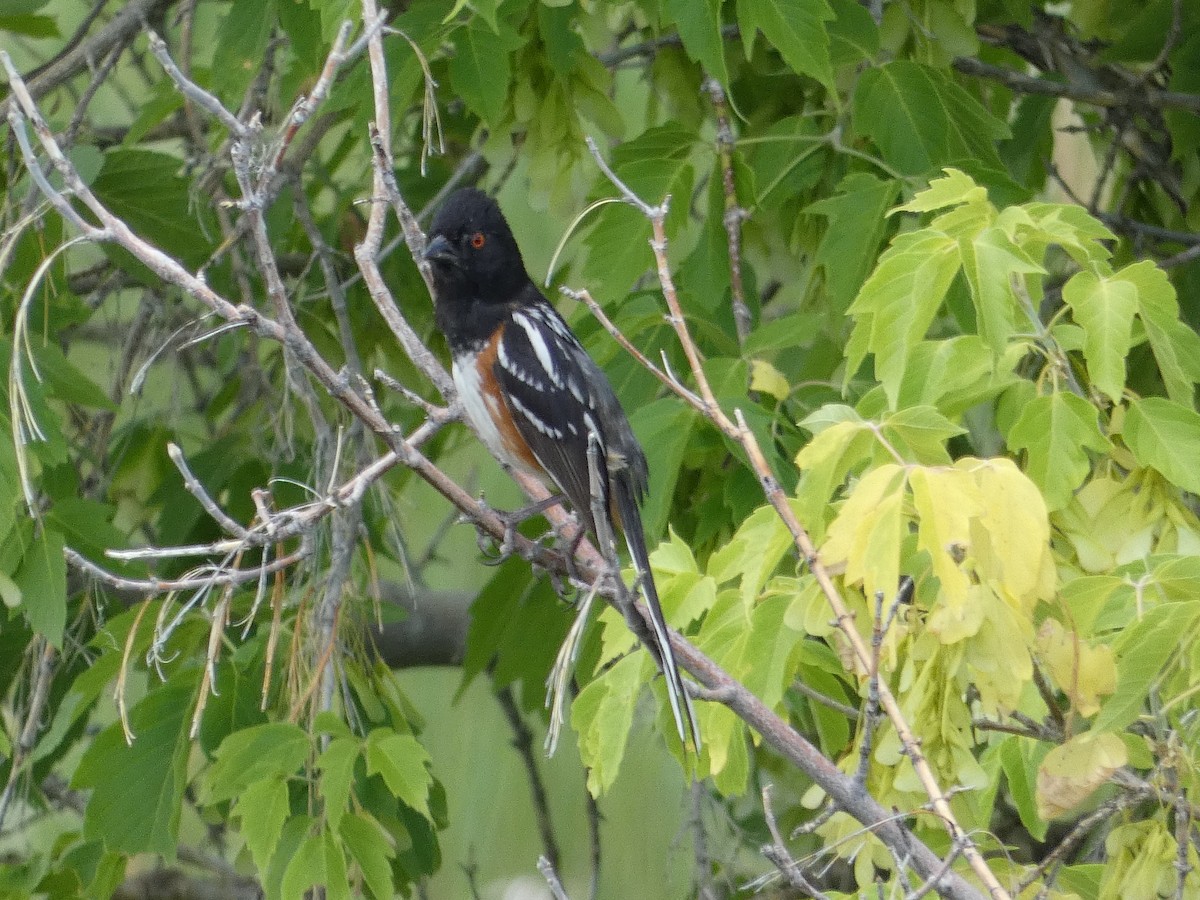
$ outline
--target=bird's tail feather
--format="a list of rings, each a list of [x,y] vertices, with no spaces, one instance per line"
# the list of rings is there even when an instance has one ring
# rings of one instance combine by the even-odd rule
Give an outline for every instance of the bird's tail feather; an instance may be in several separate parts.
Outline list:
[[[650,615],[655,651],[665,678],[669,703],[681,741],[686,746],[689,733],[697,754],[701,753],[701,736],[690,697],[687,692],[671,646],[669,634],[650,568],[639,509],[632,487],[624,477],[613,478],[613,497],[639,581]]]

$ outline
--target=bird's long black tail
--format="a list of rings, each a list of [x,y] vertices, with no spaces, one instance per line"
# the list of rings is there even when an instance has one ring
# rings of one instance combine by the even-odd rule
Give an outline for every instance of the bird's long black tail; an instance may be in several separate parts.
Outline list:
[[[674,656],[649,562],[639,508],[632,487],[624,476],[612,479],[612,493],[627,543],[650,615],[656,654],[665,678],[669,702],[681,741],[686,746],[689,732],[692,738],[696,754],[700,753],[702,745],[700,732],[692,705]]]

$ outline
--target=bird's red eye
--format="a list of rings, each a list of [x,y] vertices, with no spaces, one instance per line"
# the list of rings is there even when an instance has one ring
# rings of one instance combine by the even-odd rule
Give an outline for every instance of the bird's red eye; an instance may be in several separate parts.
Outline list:
[[[486,242],[485,235],[481,232],[476,232],[471,236],[470,241],[471,246],[475,249],[478,250],[483,248]]]

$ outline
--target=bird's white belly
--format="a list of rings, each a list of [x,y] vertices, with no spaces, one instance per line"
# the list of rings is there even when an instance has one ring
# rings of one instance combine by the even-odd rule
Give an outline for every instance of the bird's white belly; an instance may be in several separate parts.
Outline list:
[[[494,456],[509,465],[521,469],[528,468],[509,452],[495,423],[493,416],[500,414],[502,410],[489,408],[500,402],[496,397],[482,389],[478,370],[473,357],[463,356],[454,358],[452,365],[452,376],[460,397],[466,417],[473,428]]]

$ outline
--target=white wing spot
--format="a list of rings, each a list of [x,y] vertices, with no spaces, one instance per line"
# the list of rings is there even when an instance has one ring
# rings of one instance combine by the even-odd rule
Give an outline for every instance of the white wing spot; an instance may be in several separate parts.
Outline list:
[[[539,362],[552,383],[558,388],[562,388],[562,382],[550,350],[541,332],[528,316],[520,312],[514,314],[513,318],[524,330]]]
[[[510,395],[508,399],[514,409],[522,414],[538,431],[554,440],[561,440],[563,436],[563,431],[546,423],[539,418],[514,395]]]

